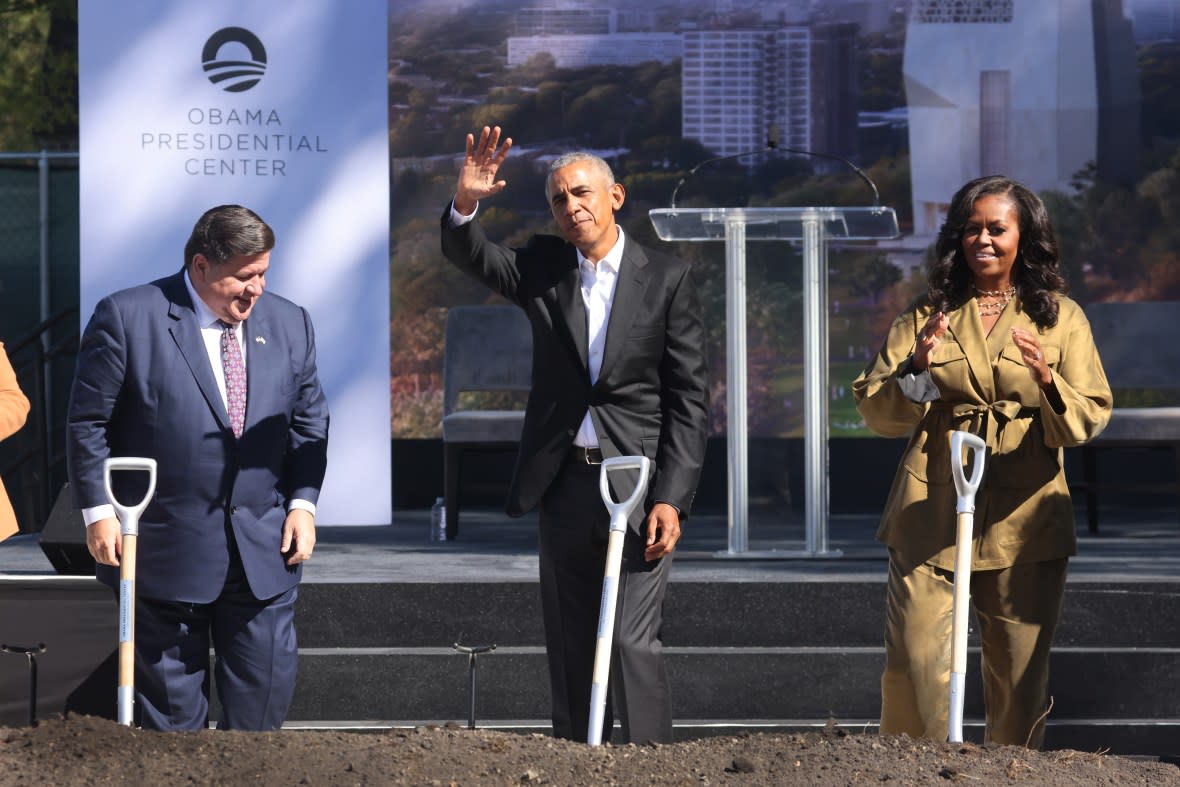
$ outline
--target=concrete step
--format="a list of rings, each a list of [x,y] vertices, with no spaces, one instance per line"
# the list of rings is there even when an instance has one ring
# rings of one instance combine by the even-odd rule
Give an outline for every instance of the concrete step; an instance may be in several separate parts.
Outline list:
[[[450,649],[453,641],[499,646],[478,660],[476,717],[483,726],[548,725],[548,684],[536,582],[515,580],[495,582],[311,582],[301,585],[297,616],[301,655],[300,674],[289,719],[292,726],[385,726],[466,720],[469,712],[468,659]],[[823,723],[832,716],[849,728],[875,724],[878,712],[884,586],[881,577],[860,580],[732,581],[673,581],[669,587],[665,636],[678,731],[685,736]],[[1053,655],[1051,689],[1054,699],[1048,746],[1119,753],[1173,755],[1180,747],[1180,582],[1128,581],[1070,582]],[[0,625],[8,643],[50,643],[41,661],[41,716],[68,708],[113,715],[116,610],[110,591],[89,580],[51,578],[7,579],[0,588]],[[0,723],[22,724],[27,710],[27,667],[11,656],[0,674]],[[980,722],[982,715],[977,648],[969,665],[967,719]]]
[[[879,648],[809,648],[787,647],[737,648],[670,648],[666,649],[675,718],[752,719],[875,719],[879,711],[879,682],[884,652]],[[301,649],[299,682],[289,717],[291,721],[314,719],[463,719],[469,707],[468,658],[447,648],[308,649]],[[1059,720],[1114,719],[1172,719],[1180,706],[1180,648],[1091,648],[1063,647],[1053,651],[1050,691],[1054,699],[1052,717]],[[547,718],[549,707],[547,669],[542,647],[502,647],[477,659],[476,711],[480,719],[491,720]],[[969,654],[966,715],[983,717],[977,649]]]
[[[477,659],[475,718],[480,726],[547,730],[549,696],[537,584],[528,580],[499,582],[307,583],[300,590],[298,630],[301,644],[301,673],[288,724],[296,726],[393,726],[431,721],[465,723],[470,712],[468,658],[452,650],[451,643],[496,644],[498,650]],[[731,733],[739,729],[796,729],[820,726],[832,717],[850,729],[874,731],[879,709],[884,581],[874,579],[822,581],[673,581],[666,602],[665,638],[678,737]],[[1180,582],[1087,582],[1069,584],[1052,659],[1051,690],[1054,700],[1046,746],[1168,756],[1180,750],[1180,625],[1176,625]],[[973,630],[968,670],[967,739],[982,740],[982,706],[977,638]]]
[[[301,586],[296,615],[300,644],[307,647],[446,647],[457,641],[519,646],[544,644],[538,586],[536,582],[307,583]],[[884,581],[744,582],[670,582],[666,599],[664,640],[667,645],[726,647],[879,646],[883,640]],[[1055,643],[1061,646],[1180,647],[1180,583],[1169,582],[1127,583],[1069,583]]]

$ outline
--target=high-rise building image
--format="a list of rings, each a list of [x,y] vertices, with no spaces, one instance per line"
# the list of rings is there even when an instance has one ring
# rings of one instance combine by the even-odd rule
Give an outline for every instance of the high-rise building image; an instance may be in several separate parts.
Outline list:
[[[855,108],[855,25],[826,25],[813,28],[802,26],[688,31],[684,33],[682,68],[682,136],[696,140],[719,157],[765,148],[771,127],[778,129],[780,146],[847,156],[854,154]]]
[[[967,180],[986,174],[1006,173],[1038,191],[1054,189],[1070,191],[1070,179],[1092,161],[1098,167],[1098,177],[1119,183],[1133,176],[1138,135],[1138,89],[1131,23],[1122,16],[1121,0],[914,0],[908,25],[903,68],[908,109],[914,222],[916,235],[932,235],[938,230],[953,192]]]
[[[807,119],[809,112],[809,39],[804,28],[780,31],[756,30],[711,30],[691,31],[684,33],[682,71],[682,135],[695,140],[719,157],[764,148],[770,125],[780,125],[782,144],[806,148],[810,141]],[[780,124],[777,109],[783,102],[793,106],[800,121],[792,125]],[[765,77],[772,69],[779,72],[779,79],[769,80]]]

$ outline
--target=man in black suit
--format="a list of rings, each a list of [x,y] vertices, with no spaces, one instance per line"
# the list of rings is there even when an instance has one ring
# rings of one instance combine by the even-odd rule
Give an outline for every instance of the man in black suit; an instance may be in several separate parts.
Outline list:
[[[489,241],[474,216],[479,201],[506,188],[496,175],[513,142],[484,126],[478,142],[469,134],[453,202],[442,215],[442,249],[449,261],[523,308],[533,327],[532,384],[507,511],[516,517],[540,505],[540,580],[552,694],[553,727],[555,736],[586,741],[595,642],[609,522],[599,491],[599,465],[605,456],[644,455],[654,466],[643,508],[633,513],[625,542],[604,740],[609,740],[613,713],[619,714],[625,741],[672,741],[671,704],[661,645],[662,605],[673,551],[695,494],[706,443],[709,406],[701,308],[689,265],[627,239],[613,217],[626,195],[604,160],[583,151],[564,155],[551,165],[545,189],[551,212],[563,237],[535,235],[523,249],[509,249]],[[633,490],[617,483],[616,500]]]

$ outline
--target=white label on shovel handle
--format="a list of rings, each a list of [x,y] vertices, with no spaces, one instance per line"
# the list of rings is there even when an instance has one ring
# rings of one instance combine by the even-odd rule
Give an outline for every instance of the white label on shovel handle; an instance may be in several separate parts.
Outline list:
[[[607,623],[606,618],[609,611],[610,613],[608,599],[614,598],[618,579],[617,576],[605,576],[603,582],[602,601],[604,602],[600,604],[600,613],[597,630],[599,638],[607,633]]]
[[[120,580],[120,605],[119,642],[132,642],[131,619],[131,612],[134,601],[134,580]]]

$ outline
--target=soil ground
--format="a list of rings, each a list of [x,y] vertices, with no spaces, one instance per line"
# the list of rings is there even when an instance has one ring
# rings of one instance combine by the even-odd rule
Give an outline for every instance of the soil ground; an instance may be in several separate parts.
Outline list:
[[[0,785],[432,785],[464,787],[471,785],[595,785],[847,785],[870,784],[921,785],[1180,785],[1180,768],[1169,763],[1066,750],[1037,752],[1010,746],[938,743],[901,736],[849,734],[835,724],[817,732],[711,737],[665,745],[590,747],[541,735],[446,727],[399,728],[376,733],[311,731],[159,733],[128,728],[101,718],[72,715],[41,721],[34,727],[0,728]]]

